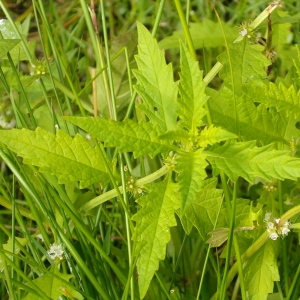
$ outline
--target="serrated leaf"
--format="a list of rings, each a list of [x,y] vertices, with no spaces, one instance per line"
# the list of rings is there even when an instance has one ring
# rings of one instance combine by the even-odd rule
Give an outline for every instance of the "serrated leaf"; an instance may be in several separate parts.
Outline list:
[[[176,147],[172,145],[172,141],[168,141],[158,138],[161,132],[151,123],[142,121],[138,123],[126,118],[123,122],[99,118],[77,117],[65,117],[66,120],[78,126],[88,132],[91,136],[103,141],[106,147],[117,147],[120,152],[134,152],[135,157],[137,157],[148,154],[152,157],[159,153],[168,152],[172,150],[176,150]]]
[[[19,130],[17,129],[0,131],[0,142],[4,144],[10,149],[15,152],[20,156],[24,158],[24,163],[30,164],[40,167],[40,171],[53,174],[57,176],[60,183],[66,183],[80,181],[80,187],[83,188],[99,181],[103,187],[109,183],[109,176],[108,171],[98,149],[91,146],[88,143],[82,136],[78,135],[72,138],[67,134],[60,130],[58,130],[56,135],[50,133],[38,127],[35,131],[25,129]],[[112,169],[111,163],[107,160],[108,167]]]
[[[84,299],[82,295],[73,288],[62,281],[68,282],[74,275],[60,273],[55,265],[52,269],[55,275],[59,276],[63,280],[61,280],[49,273],[44,274],[40,277],[31,281],[44,292],[46,296],[52,299],[59,299],[62,295],[72,299],[77,299],[81,300]],[[40,297],[32,293],[29,293],[22,299],[27,300],[40,300]]]
[[[177,154],[175,171],[178,172],[178,191],[181,204],[180,213],[183,216],[185,213],[187,208],[190,206],[196,195],[200,190],[202,184],[202,180],[206,179],[207,173],[206,175],[205,169],[207,165],[206,159],[206,155],[201,149],[195,152],[180,152]]]
[[[251,256],[247,262],[245,269],[245,277],[244,281],[249,299],[256,300],[267,299],[268,294],[273,292],[274,281],[279,281],[280,279],[277,266],[276,255],[278,244],[272,240],[268,240],[253,256]]]
[[[201,237],[205,240],[207,235],[214,227],[219,215],[220,207],[222,203],[222,190],[215,188],[217,182],[217,178],[213,178],[203,181],[199,181],[200,187],[197,192],[191,192],[193,198],[189,199],[189,203],[187,203],[185,209],[184,214],[178,212],[183,226],[188,235],[191,231],[192,227],[195,226],[199,232]]]
[[[254,94],[256,95],[255,102],[263,103],[267,107],[275,107],[278,111],[282,112],[286,115],[292,114],[293,117],[298,117],[300,114],[300,91],[296,91],[295,87],[293,85],[288,88],[281,83],[277,85],[271,82],[267,85],[262,85],[256,86],[258,85],[245,86],[245,94],[248,97]]]
[[[233,97],[232,91],[226,88],[224,88],[217,92],[210,91],[211,97],[209,103],[213,124],[217,126],[220,126],[228,131],[237,134],[243,141],[256,140],[264,144],[268,144],[272,142],[279,141],[285,143],[285,135],[287,131],[288,123],[289,123],[286,117],[268,109],[263,105],[256,106],[253,102],[256,98],[257,93],[253,93],[253,91],[249,89],[249,96],[245,97]]]
[[[246,39],[245,41],[231,45],[228,49],[229,53],[227,51],[223,53],[218,56],[218,61],[223,64],[223,68],[220,72],[220,75],[226,83],[228,85],[232,87],[232,83],[235,87],[240,86],[244,83],[258,82],[266,77],[266,67],[271,64],[269,60],[262,54],[264,47],[258,44],[251,45]],[[228,57],[229,54],[230,59]]]
[[[170,131],[169,131],[165,133],[160,135],[160,138],[165,139],[171,141],[177,141],[187,145],[187,144],[191,143],[191,138],[192,138],[191,134],[189,134],[186,130],[182,129],[176,129],[178,130]]]
[[[223,129],[219,127],[214,127],[214,125],[212,125],[208,127],[205,127],[205,129],[201,131],[198,144],[201,147],[207,147],[208,145],[212,145],[216,143],[230,139],[236,138],[238,137],[234,134]]]
[[[221,27],[219,23],[212,21],[207,18],[206,17],[203,21],[195,23],[189,23],[190,27],[189,29],[190,33],[195,49],[209,48],[216,47],[220,47],[224,46],[224,34]],[[185,34],[183,30],[179,31],[175,31],[172,36],[164,38],[163,40],[159,42],[159,46],[164,49],[175,48],[179,47],[179,41],[185,41]],[[229,44],[234,41],[238,33],[237,29],[222,22],[222,26],[225,33],[226,39]]]
[[[145,296],[152,278],[159,265],[159,261],[165,259],[166,245],[170,239],[170,235],[169,228],[176,225],[174,211],[179,208],[179,202],[177,198],[174,194],[176,191],[176,184],[164,181],[159,183],[153,184],[149,187],[149,194],[139,199],[138,202],[142,207],[140,211],[135,215],[133,216],[133,220],[136,221],[135,233],[133,238],[139,250],[137,264],[140,296],[141,300]]]
[[[181,53],[180,66],[181,70],[180,75],[179,87],[180,97],[178,101],[178,108],[177,112],[180,117],[180,126],[196,135],[198,131],[197,127],[202,125],[202,117],[207,113],[203,107],[206,102],[208,98],[205,93],[206,86],[202,80],[203,76],[203,72],[199,68],[198,64],[193,58],[186,47],[181,43],[180,52]]]
[[[273,145],[270,145],[262,147],[256,147],[255,142],[244,142],[235,143],[234,141],[230,141],[221,146],[213,146],[207,153],[207,159],[211,164],[213,168],[213,174],[216,175],[221,170],[227,174],[232,181],[236,181],[239,176],[252,183],[253,183],[256,177],[261,177],[271,181],[273,178],[282,179],[289,179],[296,180],[300,175],[300,159],[291,157],[289,156],[287,151],[281,151],[273,149]]]
[[[134,87],[143,100],[143,104],[137,106],[142,109],[148,117],[151,123],[158,126],[163,132],[174,129],[176,124],[177,118],[175,113],[178,89],[176,84],[173,79],[173,73],[171,64],[166,65],[164,54],[159,48],[156,41],[142,24],[137,23],[138,33],[138,54],[136,57],[136,61],[139,69],[133,71],[138,81],[138,85]]]

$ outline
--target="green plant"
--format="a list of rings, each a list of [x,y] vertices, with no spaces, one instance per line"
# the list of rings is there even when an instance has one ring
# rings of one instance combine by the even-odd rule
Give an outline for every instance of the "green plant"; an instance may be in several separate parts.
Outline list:
[[[179,1],[174,1],[184,31],[178,34],[187,44],[172,37],[159,42],[162,47],[180,46],[179,79],[175,81],[171,63],[166,65],[164,53],[148,30],[138,22],[138,53],[135,57],[136,66],[133,71],[136,82],[133,90],[129,61],[132,51],[126,48],[115,55],[110,55],[107,34],[103,29],[104,47],[99,38],[95,11],[92,6],[89,12],[83,0],[79,1],[84,17],[73,30],[81,32],[83,20],[87,24],[94,53],[93,62],[96,66],[85,86],[76,76],[72,78],[73,66],[67,63],[76,57],[76,51],[63,52],[53,36],[42,4],[38,0],[34,6],[36,15],[40,17],[48,34],[49,49],[42,43],[45,53],[53,51],[54,61],[36,59],[33,50],[24,38],[27,23],[6,22],[5,30],[13,34],[13,40],[4,36],[1,57],[7,54],[6,67],[1,68],[1,79],[4,92],[17,102],[11,102],[18,129],[0,130],[0,156],[11,171],[12,180],[2,179],[0,203],[12,212],[12,232],[1,223],[3,234],[0,261],[7,289],[14,299],[55,299],[62,297],[73,299],[166,299],[226,299],[231,292],[231,299],[267,299],[269,293],[276,299],[296,299],[300,269],[295,236],[289,232],[299,230],[298,216],[300,209],[298,198],[300,163],[297,143],[299,110],[299,57],[284,61],[287,56],[298,52],[298,48],[282,43],[289,33],[288,24],[300,18],[283,12],[270,16],[280,3],[275,1],[251,23],[241,24],[238,39],[232,38],[232,27],[219,21],[220,39],[211,42],[207,48],[225,46],[225,51],[218,56],[216,65],[204,76],[196,60],[195,33],[203,25],[203,34],[209,35],[210,21],[194,25],[194,33],[187,25]],[[24,55],[33,68],[31,77],[23,75],[16,67],[20,55]],[[268,39],[257,38],[256,29],[266,28]],[[126,58],[127,68],[113,65],[122,55]],[[223,246],[222,253],[214,257],[211,248]],[[278,52],[281,66],[275,64],[273,44]],[[127,89],[127,96],[118,100],[123,83]],[[222,81],[216,89],[214,79],[218,72]],[[85,47],[73,34],[72,40]],[[286,76],[274,78],[289,69]],[[103,91],[104,97],[99,98],[97,90]],[[49,100],[48,94],[56,100],[55,105]],[[84,95],[92,96],[92,101],[86,101]],[[163,0],[157,10],[162,14]],[[101,0],[99,6],[104,13],[104,4]],[[199,40],[196,48],[204,48]],[[24,110],[28,112],[29,120],[25,118]],[[159,21],[159,16],[154,23],[155,29]],[[22,98],[13,94],[16,89]],[[28,228],[37,228],[33,234]],[[104,16],[102,27],[106,28]],[[75,62],[80,67],[80,59]]]

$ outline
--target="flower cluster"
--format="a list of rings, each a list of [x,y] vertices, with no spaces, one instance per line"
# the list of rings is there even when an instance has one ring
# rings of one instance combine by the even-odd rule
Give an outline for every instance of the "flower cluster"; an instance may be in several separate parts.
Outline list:
[[[273,240],[276,240],[279,236],[283,237],[287,235],[290,230],[289,228],[290,222],[287,221],[282,224],[281,225],[280,218],[273,218],[273,222],[271,219],[272,212],[268,212],[265,216],[264,221],[267,225],[267,230],[269,234],[269,238]]]
[[[48,249],[47,252],[48,254],[52,260],[59,259],[57,260],[62,260],[63,258],[64,253],[63,246],[62,244],[52,244],[50,247],[49,251]]]
[[[176,157],[177,159],[176,153],[175,155],[173,151],[171,151],[168,156],[164,161],[164,165],[165,164],[167,169],[170,170],[174,170],[175,167],[177,163],[176,162]]]
[[[245,23],[247,22],[243,22],[242,24],[238,26],[239,34],[243,37],[247,37],[251,44],[256,43],[257,38],[257,34],[256,33],[251,27],[251,22]]]
[[[266,191],[271,192],[275,192],[277,191],[277,187],[273,184],[275,183],[270,182],[266,182],[263,187]]]
[[[142,195],[143,193],[143,189],[137,186],[136,182],[136,178],[135,178],[132,176],[131,176],[127,179],[126,184],[126,189],[134,195],[136,196],[138,195]]]
[[[139,196],[143,195],[144,191],[143,192],[143,188],[137,185],[137,179],[131,175],[130,174],[126,174],[126,190],[136,197]],[[124,166],[124,171],[126,172],[130,171],[129,170],[127,166]]]
[[[46,60],[45,58],[44,58],[40,60],[36,60],[32,62],[31,66],[31,70],[30,75],[32,76],[36,76],[40,77],[45,74],[48,73],[48,65],[51,61],[51,59]]]

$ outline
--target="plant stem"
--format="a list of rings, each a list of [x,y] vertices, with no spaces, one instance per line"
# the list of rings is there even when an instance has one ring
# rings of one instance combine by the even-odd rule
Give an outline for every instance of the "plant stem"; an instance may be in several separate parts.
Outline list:
[[[130,217],[127,213],[125,216],[125,224],[127,236],[127,240],[128,258],[128,267],[129,271],[132,264],[132,256],[133,258],[132,251],[131,238],[130,221]],[[124,171],[124,166],[123,159],[121,154],[119,154],[120,167],[122,180],[122,186],[123,190],[126,190],[125,176]],[[131,294],[131,299],[134,300],[135,296],[134,291],[134,279],[132,275],[133,274],[127,274],[130,275],[130,287],[131,291],[130,296]],[[123,200],[129,211],[129,203],[127,195],[127,193],[123,193]]]
[[[117,196],[118,194],[115,188],[93,199],[87,203],[82,206],[81,209],[82,211],[87,212],[93,208],[105,202],[106,201],[111,199]],[[163,166],[163,167],[149,175],[136,181],[137,188],[138,187],[142,187],[147,184],[154,181],[159,178],[168,173],[170,171],[165,167],[167,166]],[[124,191],[122,186],[117,186],[119,191],[121,195]]]
[[[174,0],[175,5],[177,10],[178,16],[179,14],[180,21],[182,25],[187,43],[189,49],[191,53],[195,60],[197,60],[197,57],[192,39],[190,33],[187,23],[186,18],[183,12],[181,4],[179,0]]]
[[[287,240],[285,239],[282,240],[282,245],[281,249],[283,265],[283,274],[284,280],[285,286],[284,284],[285,289],[285,293],[287,296],[289,289],[289,276],[288,259],[287,244]],[[278,189],[278,198],[280,213],[280,215],[282,215],[284,210],[283,205],[283,198],[282,183],[279,179],[278,181],[277,187]]]
[[[220,291],[220,298],[221,300],[225,299],[226,291],[226,279],[229,267],[229,264],[231,256],[231,249],[232,245],[233,237],[235,222],[236,201],[237,191],[237,184],[235,181],[234,186],[232,198],[232,203],[230,203],[228,192],[226,194],[225,191],[224,191],[227,204],[227,208],[230,213],[230,226],[228,238],[227,249],[225,266],[223,276],[223,278]],[[223,173],[222,181],[224,187],[225,181],[224,183],[225,179]]]

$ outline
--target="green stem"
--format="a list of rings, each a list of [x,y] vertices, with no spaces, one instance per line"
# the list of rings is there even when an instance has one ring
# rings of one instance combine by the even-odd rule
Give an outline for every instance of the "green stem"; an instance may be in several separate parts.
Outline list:
[[[23,84],[21,82],[20,77],[15,67],[15,65],[9,53],[7,53],[8,61],[9,59],[10,66],[14,74],[19,86],[21,94],[23,97],[22,101],[26,103],[25,104],[31,119],[34,126],[35,128],[37,125],[37,124],[32,110],[30,105],[29,100],[25,91],[24,88]]]
[[[239,280],[242,297],[243,300],[245,300],[247,299],[246,295],[246,291],[244,277],[243,266],[240,251],[238,243],[237,236],[234,235],[233,239],[234,247],[236,255],[237,264],[238,266]]]
[[[29,180],[26,177],[25,173],[21,174],[19,170],[21,166],[16,167],[9,156],[2,150],[0,150],[0,155],[3,160],[14,174],[19,181],[20,184],[28,191],[30,196],[27,199],[27,201],[31,211],[36,218],[35,220],[37,223],[40,231],[44,239],[46,245],[50,245],[50,242],[46,229],[45,229],[41,218],[41,214],[39,214],[37,209],[32,200],[33,198],[35,202],[38,205],[45,215],[47,215],[45,207],[42,205],[34,189],[31,185]]]
[[[126,214],[125,219],[125,224],[127,236],[127,240],[128,258],[128,266],[130,270],[130,268],[132,264],[132,248],[131,239],[130,220],[130,215]],[[120,153],[119,158],[120,166],[122,181],[122,187],[124,191],[126,188],[125,176],[124,171],[124,165],[122,157]],[[134,279],[131,273],[130,275],[130,287],[131,291],[130,296],[131,294],[131,299],[134,300],[135,296],[134,291]],[[129,203],[127,195],[127,193],[123,193],[123,200],[125,204],[128,208],[129,210]]]
[[[7,254],[3,252],[3,249],[0,249],[0,254],[1,260],[10,266],[10,267],[14,269],[17,274],[26,282],[26,286],[27,285],[35,291],[38,297],[40,297],[40,299],[51,300],[51,298],[46,295],[44,291],[40,290],[42,289],[36,285],[32,280],[32,278],[30,278],[14,263],[10,260]]]
[[[296,273],[293,278],[293,281],[289,289],[287,294],[287,298],[285,299],[292,299],[291,297],[294,290],[296,284],[298,280],[300,272],[300,264],[298,264],[298,267]]]
[[[82,211],[87,212],[97,206],[117,196],[119,192],[121,195],[124,191],[122,186],[116,186],[116,189],[111,190],[93,199],[87,203],[82,206],[81,209]],[[168,173],[169,171],[166,166],[164,166],[155,172],[147,176],[136,181],[137,188],[138,187],[142,187],[147,184],[154,181],[159,178]]]
[[[281,249],[283,265],[283,275],[285,286],[284,284],[285,293],[287,296],[289,289],[289,275],[288,260],[287,241],[288,240],[284,239],[282,241],[282,245]],[[284,210],[283,203],[283,199],[282,182],[278,180],[278,186],[277,184],[278,192],[278,198],[280,213],[280,215],[282,215]]]
[[[5,258],[5,254],[3,254],[0,250],[0,255],[2,271],[4,273],[6,281],[7,289],[10,296],[10,299],[15,300],[14,290],[13,287],[11,278],[12,278],[10,273],[9,275],[9,270],[6,263]],[[10,269],[13,270],[13,268]]]
[[[175,5],[180,19],[181,24],[183,28],[184,32],[188,47],[191,53],[195,60],[197,60],[197,57],[192,39],[190,33],[189,28],[187,23],[186,18],[183,12],[180,1],[178,0],[174,0]]]
[[[228,238],[227,249],[225,266],[224,270],[222,283],[221,286],[220,298],[221,300],[225,299],[227,286],[226,285],[226,279],[229,267],[230,260],[231,256],[231,251],[233,238],[235,222],[236,203],[237,189],[237,184],[235,181],[234,186],[232,198],[232,205],[230,202],[228,192],[226,193],[225,194],[226,201],[228,205],[227,209],[230,213],[230,226]],[[223,174],[222,181],[223,187],[225,184],[224,179],[224,175]]]
[[[156,15],[155,21],[153,26],[152,33],[151,33],[153,37],[155,37],[157,32],[157,29],[159,25],[161,18],[163,10],[166,0],[161,0],[159,4],[159,7],[157,12]]]
[[[300,214],[300,205],[298,205],[289,210],[281,216],[280,221],[278,225],[279,226],[283,226],[285,222],[292,218],[294,216],[298,214],[299,212]]]
[[[106,21],[104,9],[104,5],[103,0],[100,0],[101,13],[102,25],[104,40],[106,56],[107,66],[107,70],[109,89],[109,93],[110,105],[112,109],[112,113],[111,117],[113,120],[117,120],[117,112],[115,95],[114,88],[112,72],[110,56],[109,49],[106,26]],[[104,63],[100,66],[103,67]],[[99,45],[100,47],[100,42]]]

